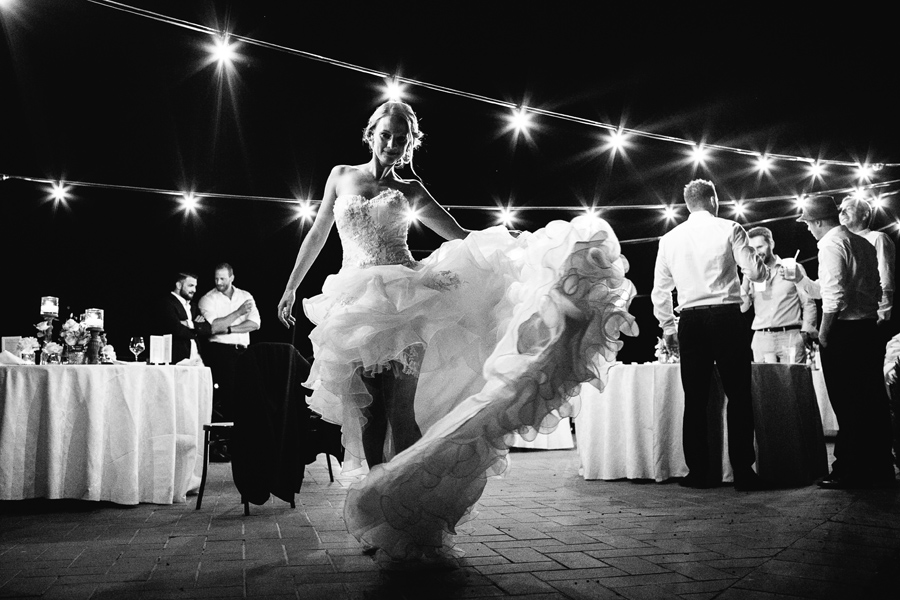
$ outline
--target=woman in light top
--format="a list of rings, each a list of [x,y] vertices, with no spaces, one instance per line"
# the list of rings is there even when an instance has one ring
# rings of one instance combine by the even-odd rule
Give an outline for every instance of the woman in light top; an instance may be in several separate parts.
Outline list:
[[[488,475],[502,473],[513,431],[528,437],[553,429],[561,418],[574,414],[568,401],[583,381],[600,387],[620,345],[619,332],[637,333],[627,307],[634,293],[614,233],[605,221],[588,215],[568,222],[554,221],[539,231],[516,236],[501,226],[473,232],[462,228],[416,179],[401,179],[395,169],[411,162],[422,137],[414,111],[403,102],[387,102],[374,111],[363,133],[372,155],[366,164],[333,168],[316,219],[302,244],[278,308],[279,320],[290,328],[297,290],[336,222],[344,254],[341,271],[327,278],[321,294],[303,301],[304,312],[316,326],[310,335],[315,356],[307,386],[314,390],[309,405],[330,422],[341,424],[345,449],[344,473],[369,473],[350,489],[344,509],[348,529],[368,547],[382,549],[395,558],[414,558],[435,554],[451,545],[449,537],[480,496]],[[410,211],[415,209],[417,220],[448,240],[422,262],[413,259],[406,243]]]

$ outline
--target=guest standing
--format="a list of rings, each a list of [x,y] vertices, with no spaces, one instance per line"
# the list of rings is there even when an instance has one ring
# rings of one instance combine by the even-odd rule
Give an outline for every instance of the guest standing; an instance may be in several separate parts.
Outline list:
[[[661,238],[655,268],[652,298],[655,314],[663,331],[666,345],[672,350],[680,350],[682,383],[685,395],[683,430],[684,453],[689,472],[681,484],[690,487],[710,487],[707,407],[714,366],[718,369],[728,401],[727,414],[729,455],[734,474],[735,489],[742,491],[761,489],[763,485],[751,467],[755,461],[753,417],[751,401],[751,355],[747,329],[740,311],[741,300],[738,267],[753,281],[767,281],[769,271],[760,257],[749,244],[747,234],[738,223],[717,217],[718,199],[714,184],[704,180],[694,180],[684,187],[684,200],[690,212],[688,219]],[[673,289],[677,291],[680,317],[676,330],[672,294]]]
[[[751,344],[754,362],[763,362],[766,354],[775,354],[780,362],[806,362],[807,348],[816,335],[817,309],[813,298],[799,290],[796,280],[806,275],[803,267],[797,263],[798,276],[792,282],[784,277],[781,258],[773,253],[775,245],[771,230],[765,227],[755,227],[748,232],[750,244],[769,269],[769,278],[761,282],[752,282],[745,277],[741,286],[742,305],[741,310],[745,313],[752,305],[755,313],[752,328],[754,332]],[[793,361],[786,355],[793,350]]]
[[[818,484],[826,488],[854,488],[893,484],[894,476],[890,447],[890,417],[881,368],[885,350],[876,325],[881,294],[876,253],[874,246],[839,223],[839,209],[831,196],[818,196],[807,200],[798,221],[804,222],[812,235],[818,240],[819,279],[815,282],[806,277],[798,283],[809,293],[822,300],[823,317],[819,329],[822,366],[829,397],[839,424],[831,473]]]
[[[864,238],[875,247],[878,265],[878,271],[881,288],[881,296],[878,309],[878,324],[882,325],[890,320],[892,309],[894,286],[895,246],[890,237],[880,231],[871,231],[869,228],[872,217],[872,207],[864,200],[850,196],[844,198],[841,204],[839,217],[841,225],[845,226],[849,231]]]
[[[211,325],[213,334],[204,348],[204,358],[211,369],[216,388],[214,395],[213,415],[215,420],[232,421],[234,378],[236,362],[239,355],[246,349],[250,342],[250,332],[258,330],[261,322],[259,313],[251,294],[233,285],[234,277],[233,268],[227,263],[221,263],[215,269],[215,288],[206,293],[199,301],[199,308],[203,316]]]
[[[170,294],[166,295],[160,303],[155,320],[156,322],[154,329],[157,334],[172,334],[172,362],[177,363],[185,359],[190,359],[195,362],[202,364],[197,343],[198,338],[203,339],[211,334],[211,326],[201,314],[193,318],[191,302],[196,292],[197,278],[193,273],[180,272],[175,276],[174,287]]]

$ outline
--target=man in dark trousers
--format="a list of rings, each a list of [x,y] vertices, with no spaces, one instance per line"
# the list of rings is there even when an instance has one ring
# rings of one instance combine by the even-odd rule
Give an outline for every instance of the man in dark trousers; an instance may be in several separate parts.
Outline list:
[[[875,246],[840,223],[838,207],[831,196],[817,196],[806,200],[800,218],[818,242],[818,281],[803,278],[798,284],[815,298],[821,298],[823,315],[818,334],[823,372],[829,397],[839,424],[831,473],[818,484],[825,488],[857,488],[894,485],[895,479],[891,453],[891,432],[889,404],[882,376],[882,363],[886,349],[877,325],[882,294]]]
[[[202,315],[193,316],[191,301],[195,294],[197,285],[197,279],[195,275],[185,272],[179,272],[175,278],[174,287],[161,302],[158,310],[155,329],[155,334],[172,334],[172,363],[176,364],[182,360],[188,358],[199,362],[200,356],[197,344],[198,337],[202,339],[211,335],[212,330],[211,326]]]
[[[680,352],[681,378],[685,396],[683,431],[684,455],[690,474],[680,483],[686,487],[706,488],[715,484],[709,477],[709,448],[707,426],[707,408],[714,367],[718,370],[727,399],[728,446],[735,488],[740,491],[752,491],[765,487],[751,467],[755,462],[753,414],[751,400],[751,353],[748,329],[741,313],[741,292],[738,267],[754,282],[767,281],[768,269],[749,242],[747,234],[738,223],[717,217],[718,199],[714,184],[704,180],[694,180],[684,187],[684,200],[690,212],[688,219],[660,238],[651,298],[667,347]],[[676,329],[672,293],[677,290],[680,316]]]

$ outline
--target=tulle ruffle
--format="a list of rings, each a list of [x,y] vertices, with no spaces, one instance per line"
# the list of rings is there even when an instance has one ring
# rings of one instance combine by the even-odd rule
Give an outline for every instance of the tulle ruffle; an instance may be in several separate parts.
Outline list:
[[[373,401],[358,375],[377,373],[386,368],[402,368],[405,372],[419,374],[416,405],[416,418],[423,432],[464,398],[479,391],[483,384],[482,367],[503,333],[503,325],[511,317],[511,305],[506,296],[507,289],[518,279],[522,261],[515,259],[521,245],[505,228],[497,227],[473,233],[465,239],[444,244],[424,261],[413,266],[392,265],[361,268],[347,267],[327,279],[320,295],[303,301],[305,313],[316,326],[310,336],[316,356],[306,386],[314,389],[309,405],[328,421],[342,425],[345,450],[344,474],[364,473],[367,469],[362,446],[363,409]]]
[[[619,334],[637,335],[637,327],[627,310],[635,288],[625,277],[627,267],[612,229],[602,220],[585,216],[568,222],[554,222],[538,232],[503,241],[500,257],[490,253],[489,266],[498,268],[499,286],[490,285],[480,302],[497,301],[479,336],[467,327],[466,312],[448,328],[453,338],[461,330],[477,335],[479,353],[491,346],[483,366],[483,377],[459,386],[443,371],[431,373],[433,381],[427,381],[425,366],[433,347],[429,344],[416,399],[417,419],[422,405],[428,408],[429,425],[420,423],[425,434],[418,442],[386,463],[375,467],[362,482],[351,486],[345,506],[345,520],[351,533],[367,545],[381,548],[392,557],[407,559],[433,555],[447,549],[457,524],[467,516],[483,491],[488,476],[503,473],[513,431],[527,437],[536,430],[551,431],[561,417],[575,413],[569,401],[583,382],[602,389],[620,346]],[[443,267],[443,258],[453,257],[460,244],[446,244],[426,261],[426,266]],[[443,405],[432,403],[427,393],[442,386],[452,386],[457,396]],[[473,234],[465,242],[480,248],[480,235]],[[430,338],[446,342],[440,328]],[[465,280],[466,270],[455,271]]]

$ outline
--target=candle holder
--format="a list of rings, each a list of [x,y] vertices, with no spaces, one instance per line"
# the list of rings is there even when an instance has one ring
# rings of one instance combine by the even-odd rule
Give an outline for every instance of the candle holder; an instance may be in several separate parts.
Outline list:
[[[103,343],[100,338],[101,333],[103,333],[103,329],[96,327],[89,327],[88,330],[90,333],[90,340],[88,341],[86,354],[87,358],[87,364],[101,364],[101,359],[100,354],[103,347]]]
[[[41,297],[41,313],[44,318],[50,317],[54,318],[58,318],[59,312],[59,301],[58,297],[48,296]]]
[[[87,329],[97,328],[102,331],[104,326],[104,313],[103,309],[95,308],[90,308],[85,310],[82,322]]]

